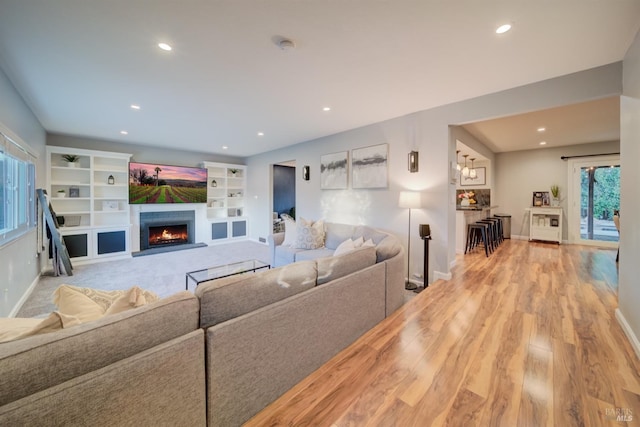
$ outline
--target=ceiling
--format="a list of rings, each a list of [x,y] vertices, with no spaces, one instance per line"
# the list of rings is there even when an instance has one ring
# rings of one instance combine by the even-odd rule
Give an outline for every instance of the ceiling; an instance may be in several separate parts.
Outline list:
[[[570,0],[558,1],[396,0],[308,1],[282,0],[121,0],[99,1],[75,0],[0,0],[0,65],[48,132],[203,152],[247,156],[322,137],[410,113],[622,60],[640,26],[640,0],[598,1]],[[536,144],[538,135],[508,138],[507,118],[467,126],[495,151],[506,151]],[[499,35],[494,30],[505,21],[513,25],[512,31]],[[277,45],[282,38],[292,39],[296,48],[284,50]],[[548,122],[550,144],[554,113],[547,121],[537,116],[531,123]],[[157,48],[159,41],[169,43],[174,49],[169,52]],[[573,138],[565,135],[554,140],[563,143]],[[597,134],[610,135],[604,124]],[[586,142],[576,134],[572,140]],[[140,110],[129,108],[136,103]]]

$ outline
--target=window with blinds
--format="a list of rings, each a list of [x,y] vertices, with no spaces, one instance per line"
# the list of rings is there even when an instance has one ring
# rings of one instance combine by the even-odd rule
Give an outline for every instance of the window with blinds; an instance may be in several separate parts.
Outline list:
[[[22,146],[0,131],[0,246],[5,244],[35,227],[37,222],[36,213],[35,188],[35,166],[33,156]]]

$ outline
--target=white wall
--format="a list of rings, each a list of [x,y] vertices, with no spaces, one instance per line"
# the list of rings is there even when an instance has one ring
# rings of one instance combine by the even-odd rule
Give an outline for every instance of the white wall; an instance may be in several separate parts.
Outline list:
[[[639,358],[640,356],[640,344],[637,339],[640,335],[640,279],[640,265],[637,261],[640,251],[640,224],[637,218],[640,211],[640,199],[639,195],[640,181],[640,170],[637,165],[640,155],[640,31],[624,59],[623,88],[624,95],[621,99],[621,225],[618,298],[619,306],[617,315],[630,338]]]
[[[423,195],[424,209],[412,214],[411,272],[422,271],[422,248],[417,229],[419,223],[431,224],[433,239],[431,243],[430,278],[446,275],[455,257],[455,184],[450,183],[449,166],[455,159],[455,139],[451,137],[449,126],[569,104],[621,94],[622,63],[610,65],[420,112],[259,155],[247,159],[248,172],[249,214],[252,219],[251,236],[255,239],[268,236],[271,226],[271,164],[294,159],[297,166],[311,165],[311,181],[304,181],[297,176],[297,214],[301,217],[351,223],[363,223],[393,232],[406,242],[407,238],[407,211],[397,207],[399,191],[406,189],[420,190]],[[320,155],[388,142],[390,149],[389,188],[380,190],[321,190],[319,183],[319,161]],[[407,154],[415,148],[420,152],[420,172],[412,174],[407,171]]]
[[[621,144],[617,141],[609,142],[582,144],[565,147],[545,148],[496,154],[496,185],[495,190],[492,194],[492,198],[500,207],[498,212],[512,215],[512,236],[516,239],[519,235],[528,239],[529,231],[529,219],[527,210],[532,204],[532,192],[537,191],[550,191],[550,187],[555,184],[560,187],[560,198],[564,213],[563,222],[563,240],[567,240],[568,232],[568,222],[567,218],[568,210],[567,199],[568,177],[568,161],[559,159],[563,156],[570,156],[619,152]]]
[[[4,317],[14,314],[16,306],[21,300],[31,285],[35,284],[39,276],[41,260],[37,255],[37,239],[35,229],[25,235],[5,245],[0,248],[0,317]],[[37,183],[38,188],[44,187],[46,174],[44,169],[45,131],[4,73],[0,69],[0,129],[6,133],[25,142],[38,158],[36,164]]]

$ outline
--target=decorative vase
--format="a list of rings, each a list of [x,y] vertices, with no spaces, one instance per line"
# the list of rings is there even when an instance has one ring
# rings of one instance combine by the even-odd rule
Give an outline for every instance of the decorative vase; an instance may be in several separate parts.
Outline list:
[[[560,202],[559,198],[553,197],[551,201],[551,206],[556,207],[560,206]]]
[[[469,199],[464,198],[462,199],[461,200],[460,205],[464,207],[466,207],[470,205],[470,203]]]
[[[67,162],[67,167],[74,168],[76,168],[78,164],[75,162]]]
[[[66,197],[66,193],[62,192],[58,192],[57,195],[58,198],[64,198]]]

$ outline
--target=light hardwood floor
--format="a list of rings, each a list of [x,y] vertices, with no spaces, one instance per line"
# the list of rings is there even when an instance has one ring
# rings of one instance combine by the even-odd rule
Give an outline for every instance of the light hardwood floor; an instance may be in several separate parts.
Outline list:
[[[489,259],[478,251],[458,257],[452,281],[438,281],[249,421],[248,426],[282,425],[361,426],[603,426],[640,425],[640,363],[615,318],[617,279],[615,251],[579,246],[506,240]],[[627,421],[615,420],[618,415],[627,416]]]

